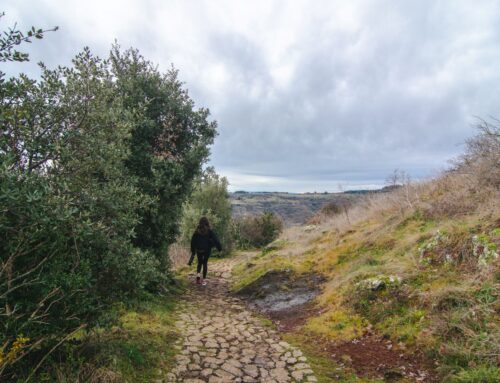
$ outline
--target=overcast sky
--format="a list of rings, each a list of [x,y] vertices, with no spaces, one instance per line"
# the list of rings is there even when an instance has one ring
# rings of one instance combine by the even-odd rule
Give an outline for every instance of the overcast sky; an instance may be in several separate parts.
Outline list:
[[[336,191],[339,184],[348,189],[380,186],[394,168],[404,169],[414,178],[430,177],[447,166],[447,161],[463,150],[463,141],[474,134],[475,117],[500,116],[500,0],[331,1],[254,1],[217,0],[195,1],[143,0],[139,1],[81,0],[3,0],[1,7],[7,14],[2,20],[2,30],[16,22],[22,28],[59,26],[60,30],[29,47],[32,63],[1,65],[10,76],[22,71],[35,77],[38,73],[35,63],[41,60],[50,66],[65,64],[85,45],[98,54],[105,57],[115,38],[124,47],[134,46],[163,70],[174,64],[197,106],[208,107],[219,126],[219,134],[213,147],[210,164],[229,179],[231,190]]]

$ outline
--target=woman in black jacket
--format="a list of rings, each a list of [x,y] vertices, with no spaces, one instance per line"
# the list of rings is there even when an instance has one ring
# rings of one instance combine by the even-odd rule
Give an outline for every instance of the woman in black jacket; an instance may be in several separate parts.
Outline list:
[[[197,265],[197,274],[196,283],[199,284],[206,285],[206,280],[208,265],[208,260],[210,256],[212,247],[216,247],[220,252],[222,249],[221,245],[215,233],[211,230],[209,222],[206,217],[202,217],[191,239],[191,256],[188,265],[192,264],[195,254],[197,255],[198,264]],[[203,281],[201,281],[200,272],[203,267]]]

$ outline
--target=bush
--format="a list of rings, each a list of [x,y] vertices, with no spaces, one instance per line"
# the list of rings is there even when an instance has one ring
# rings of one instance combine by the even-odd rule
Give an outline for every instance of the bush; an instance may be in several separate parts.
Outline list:
[[[466,141],[466,148],[465,153],[455,160],[451,169],[443,175],[429,183],[423,193],[420,193],[420,202],[424,215],[428,218],[455,217],[471,213],[494,202],[498,195],[500,184],[500,128],[493,124],[481,120],[477,127],[478,131],[476,136]]]
[[[500,127],[496,126],[497,120],[492,123],[482,120],[480,120],[477,126],[478,134],[474,137],[466,140],[466,152],[455,161],[455,171],[466,174],[470,178],[474,179],[479,187],[491,187],[500,188]]]
[[[248,248],[263,247],[277,239],[283,229],[283,221],[275,214],[271,212],[265,212],[260,215],[244,217],[244,218],[235,221],[233,229],[235,238],[240,248]]]
[[[336,215],[341,214],[343,210],[341,204],[337,202],[329,202],[329,203],[325,205],[320,209],[320,213],[323,214],[327,216],[332,216]]]
[[[193,104],[174,73],[161,75],[135,51],[128,51],[122,56],[116,47],[113,52],[113,63],[94,57],[87,48],[74,59],[72,67],[49,70],[42,65],[41,81],[32,80],[23,75],[0,83],[0,217],[0,379],[15,380],[27,374],[46,359],[47,353],[79,328],[107,325],[106,312],[113,303],[141,296],[145,289],[159,288],[169,279],[166,246],[177,231],[181,202],[190,191],[192,180],[199,172],[215,133],[215,124],[207,122],[208,110],[193,110]]]
[[[192,182],[201,174],[201,164],[207,160],[209,155],[209,145],[213,143],[216,132],[216,122],[208,120],[209,112],[206,108],[195,109],[194,104],[183,84],[178,78],[178,70],[172,69],[164,74],[160,73],[155,65],[142,57],[137,50],[130,49],[122,53],[116,44],[111,53],[111,71],[116,81],[116,90],[120,95],[127,110],[133,113],[129,143],[130,150],[126,163],[128,170],[138,181],[137,186],[141,193],[150,198],[150,203],[137,210],[140,219],[135,227],[134,245],[143,250],[152,252],[160,264],[162,271],[167,272],[169,267],[168,246],[174,243],[179,233],[179,222],[181,218],[182,205],[192,190]]]

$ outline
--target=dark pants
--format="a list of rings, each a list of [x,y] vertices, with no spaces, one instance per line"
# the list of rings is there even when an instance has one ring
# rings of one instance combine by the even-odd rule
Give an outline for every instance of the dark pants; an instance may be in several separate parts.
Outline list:
[[[208,261],[209,255],[204,253],[197,253],[197,258],[198,262],[197,267],[197,273],[201,273],[200,272],[203,266],[203,278],[206,278],[208,269]]]

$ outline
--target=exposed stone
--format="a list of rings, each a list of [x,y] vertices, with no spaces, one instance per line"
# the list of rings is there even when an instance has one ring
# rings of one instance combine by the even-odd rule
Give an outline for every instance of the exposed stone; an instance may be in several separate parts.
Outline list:
[[[277,380],[279,382],[287,382],[291,379],[289,379],[288,371],[283,368],[275,368],[277,369],[272,369],[270,372],[270,376]]]
[[[275,364],[277,368],[284,368],[286,366],[286,362],[284,361],[277,361]]]
[[[242,365],[238,360],[234,359],[231,359],[227,360],[227,363],[233,366],[233,367],[240,368],[242,367]]]
[[[220,367],[225,371],[228,372],[235,376],[242,376],[242,373],[240,369],[234,366],[227,362]]]
[[[167,373],[166,376],[166,381],[169,382],[175,382],[176,380],[176,375],[172,373]]]
[[[219,369],[215,371],[215,375],[216,375],[221,378],[227,379],[228,380],[233,378],[234,376],[234,375],[224,370],[220,369]]]
[[[310,368],[308,364],[304,363],[297,363],[295,366],[296,369],[308,369]]]
[[[310,369],[304,369],[306,370],[301,370],[304,374],[309,375],[313,374],[313,371]]]
[[[304,356],[301,356],[297,358],[298,360],[298,361],[302,362],[306,362],[307,360],[308,359]]]
[[[211,273],[216,278],[211,278],[208,287],[201,290],[208,293],[200,294],[197,286],[186,292],[184,302],[179,309],[179,320],[176,324],[183,337],[176,342],[174,348],[179,353],[176,357],[176,367],[161,382],[214,383],[242,382],[247,383],[286,383],[292,380],[297,381],[317,382],[307,361],[300,351],[281,339],[276,331],[262,325],[259,319],[244,307],[237,298],[228,296],[227,281],[220,276],[225,274],[228,279],[234,258],[214,264]]]
[[[261,367],[260,369],[259,367],[259,370],[261,377],[265,378],[269,376],[269,373],[267,369]]]
[[[209,341],[205,343],[205,347],[208,348],[218,348],[218,344],[215,342]]]
[[[302,381],[304,377],[304,375],[302,371],[298,370],[292,372],[291,375],[294,379],[298,381]]]
[[[201,371],[201,375],[204,377],[208,377],[213,374],[213,369],[209,368],[206,368]]]
[[[254,365],[248,365],[244,367],[243,370],[246,374],[253,378],[255,378],[259,375],[258,370],[258,368]]]

